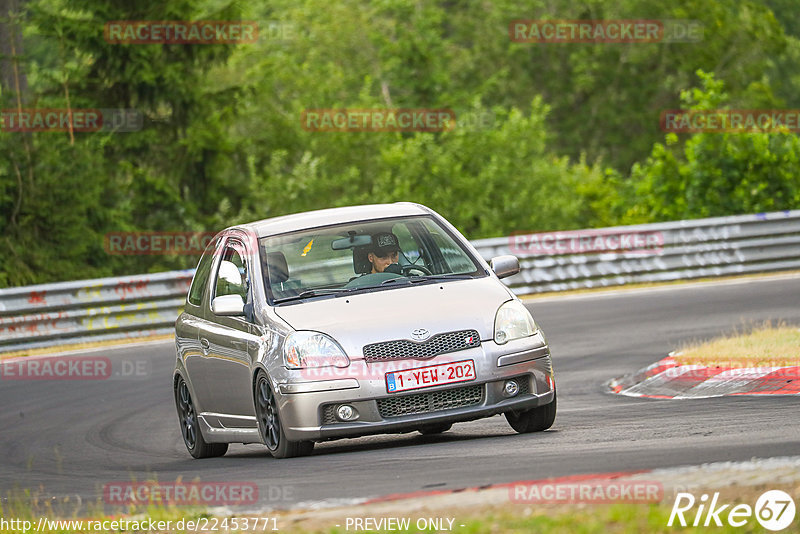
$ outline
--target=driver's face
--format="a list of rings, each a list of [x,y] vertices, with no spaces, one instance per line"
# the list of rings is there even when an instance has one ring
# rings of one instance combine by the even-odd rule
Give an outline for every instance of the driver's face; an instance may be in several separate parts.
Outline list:
[[[368,258],[372,265],[372,273],[382,273],[390,265],[398,262],[399,256],[399,252],[395,251],[394,252],[390,252],[385,256],[379,256],[376,254],[371,252],[368,254]]]

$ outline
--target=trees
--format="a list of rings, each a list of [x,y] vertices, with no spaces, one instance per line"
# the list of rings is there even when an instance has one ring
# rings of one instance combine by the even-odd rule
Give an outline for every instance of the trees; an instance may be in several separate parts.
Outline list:
[[[785,132],[719,133],[695,133],[681,145],[675,133],[666,134],[666,145],[657,143],[646,163],[634,165],[629,193],[625,198],[624,221],[643,222],[717,216],[742,213],[752,213],[796,208],[800,202],[800,141],[796,133]],[[702,110],[722,109],[730,100],[730,96],[723,91],[725,85],[711,73],[697,71],[702,87],[681,92],[685,109]]]
[[[203,74],[226,58],[229,48],[170,45],[113,45],[103,41],[103,24],[110,20],[211,17],[234,18],[237,10],[229,6],[213,9],[193,1],[173,1],[165,8],[136,6],[129,2],[30,0],[8,16],[23,26],[27,53],[19,63],[20,70],[28,75],[27,108],[43,109],[125,108],[138,110],[146,117],[143,131],[131,133],[87,132],[0,132],[0,172],[0,285],[17,285],[56,280],[156,270],[186,265],[186,258],[108,256],[103,247],[104,233],[123,230],[197,230],[203,213],[214,212],[220,192],[206,165],[211,152],[224,151],[218,126],[219,103],[229,98],[210,91]],[[4,86],[2,108],[17,109],[16,95]]]
[[[793,3],[782,0],[688,0],[667,5],[638,0],[616,2],[552,0],[465,2],[276,0],[246,4],[225,0],[174,0],[156,3],[96,0],[5,0],[15,9],[6,19],[19,27],[24,53],[19,59],[29,108],[133,108],[144,114],[143,130],[130,133],[0,132],[0,286],[193,266],[194,257],[114,256],[103,251],[103,235],[120,231],[214,231],[233,223],[312,209],[371,202],[420,201],[440,210],[471,238],[539,230],[596,226],[791,207],[798,202],[793,173],[797,151],[795,134],[707,134],[664,136],[659,129],[659,112],[681,106],[681,91],[694,84],[694,71],[715,72],[686,103],[744,108],[799,107],[800,40]],[[510,41],[507,25],[514,19],[615,19],[699,19],[707,30],[700,43],[521,44]],[[489,123],[441,132],[318,132],[305,130],[299,121],[304,110],[313,108],[446,108],[461,116],[489,117]],[[263,30],[257,43],[236,45],[112,44],[103,40],[103,25],[110,20],[256,20]],[[0,102],[5,110],[18,106],[8,57],[0,58]]]

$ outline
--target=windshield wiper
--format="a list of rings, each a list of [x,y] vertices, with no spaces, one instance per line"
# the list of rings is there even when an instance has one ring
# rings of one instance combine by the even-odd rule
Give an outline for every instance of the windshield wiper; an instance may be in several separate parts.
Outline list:
[[[453,280],[463,280],[476,278],[475,276],[470,274],[460,274],[452,273],[450,274],[413,275],[408,277],[401,277],[384,280],[378,285],[383,285],[397,282],[402,283],[416,283],[428,281]]]
[[[425,281],[440,280],[461,280],[472,279],[476,276],[469,274],[433,274],[431,275],[415,275],[410,277],[411,283],[416,283]]]
[[[430,281],[453,280],[463,280],[476,278],[470,274],[435,274],[422,276],[418,275],[414,275],[410,277],[399,276],[385,280],[376,285],[346,288],[321,288],[304,290],[297,295],[274,300],[274,304],[279,304],[304,299],[304,298],[328,295],[337,295],[341,293],[347,293],[372,289],[393,283],[406,284],[411,284]]]
[[[311,289],[303,291],[297,295],[274,300],[275,304],[297,300],[309,297],[328,295],[334,295],[339,293],[350,292],[359,288],[318,288],[316,289]]]
[[[398,283],[412,283],[412,281],[408,278],[401,276],[396,277],[398,278],[393,278],[384,280],[378,285],[384,285],[397,282]]]

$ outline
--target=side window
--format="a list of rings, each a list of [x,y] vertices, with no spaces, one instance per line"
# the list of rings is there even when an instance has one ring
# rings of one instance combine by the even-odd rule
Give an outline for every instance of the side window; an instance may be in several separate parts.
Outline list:
[[[245,301],[247,297],[247,281],[248,279],[245,261],[241,252],[241,248],[234,242],[229,242],[224,248],[219,266],[216,280],[215,297],[227,295],[240,295]]]
[[[218,240],[214,240],[209,244],[199,262],[188,295],[188,302],[193,305],[197,306],[201,305],[204,292],[208,279],[213,261],[214,253]]]

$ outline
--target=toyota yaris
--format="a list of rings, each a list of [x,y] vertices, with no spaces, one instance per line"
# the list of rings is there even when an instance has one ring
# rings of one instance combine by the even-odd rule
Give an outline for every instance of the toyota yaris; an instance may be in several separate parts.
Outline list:
[[[331,209],[278,217],[228,228],[214,238],[200,259],[183,310],[176,323],[176,362],[173,385],[180,426],[186,447],[195,459],[223,455],[231,443],[263,443],[276,459],[310,454],[315,442],[370,434],[418,431],[425,434],[446,432],[453,423],[504,414],[513,429],[521,433],[549,429],[556,416],[556,391],[549,349],[544,336],[527,309],[499,279],[519,272],[519,262],[514,256],[499,256],[486,263],[467,240],[439,214],[419,204],[402,203]]]

